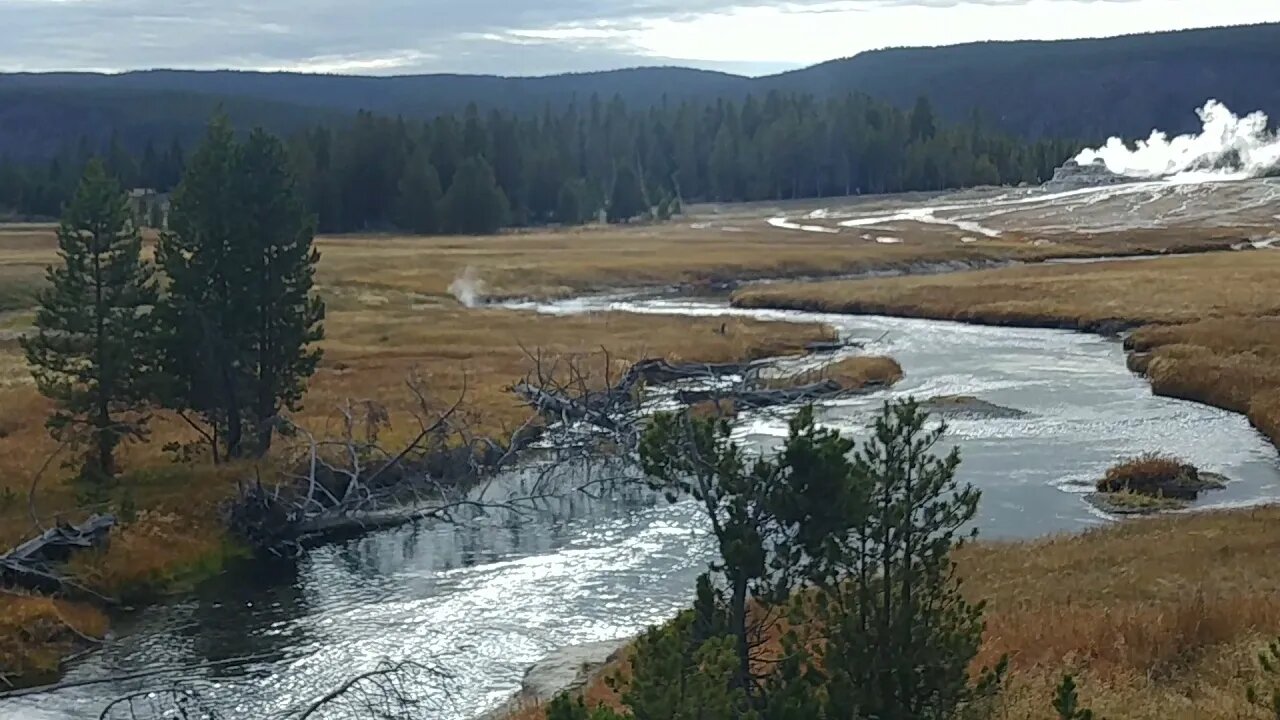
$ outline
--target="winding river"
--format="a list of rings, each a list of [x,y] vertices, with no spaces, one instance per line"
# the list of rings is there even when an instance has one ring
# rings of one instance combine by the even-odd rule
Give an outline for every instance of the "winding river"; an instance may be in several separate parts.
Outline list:
[[[293,568],[251,566],[228,574],[182,602],[147,609],[117,624],[113,641],[69,670],[67,681],[122,674],[162,665],[186,665],[253,654],[262,660],[233,671],[193,670],[181,678],[223,708],[227,718],[265,718],[293,709],[385,658],[426,660],[451,675],[418,689],[438,701],[440,720],[472,718],[516,692],[525,668],[558,647],[628,636],[675,613],[690,600],[694,580],[709,558],[709,539],[690,502],[671,505],[638,491],[607,499],[565,498],[539,518],[482,520],[465,526],[410,526],[315,550]],[[865,352],[893,355],[904,366],[906,379],[891,390],[824,405],[823,422],[860,434],[883,399],[902,396],[972,395],[1027,414],[1017,419],[954,419],[947,439],[963,450],[962,478],[983,489],[979,526],[985,538],[1029,537],[1110,522],[1081,500],[1089,482],[1119,457],[1151,450],[1167,451],[1234,480],[1202,506],[1239,506],[1280,497],[1280,469],[1274,448],[1238,415],[1183,401],[1154,397],[1146,383],[1126,370],[1121,345],[1098,337],[1062,331],[981,327],[923,320],[731,309],[719,300],[598,298],[520,307],[550,314],[610,310],[663,314],[746,315],[767,320],[828,322],[849,338],[871,341]],[[165,677],[94,685],[0,702],[0,718],[19,720],[64,720],[97,716],[110,699],[170,681]],[[740,434],[767,444],[784,434],[786,421],[776,416],[746,417]]]

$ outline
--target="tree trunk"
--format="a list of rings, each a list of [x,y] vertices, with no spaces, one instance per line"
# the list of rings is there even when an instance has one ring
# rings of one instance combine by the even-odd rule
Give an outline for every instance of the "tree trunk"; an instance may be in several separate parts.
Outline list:
[[[740,573],[734,578],[730,606],[730,615],[731,630],[735,637],[739,662],[738,675],[738,683],[749,701],[753,696],[750,661],[750,644],[747,628],[747,579]]]
[[[103,282],[101,265],[102,233],[95,231],[91,236],[93,265],[95,334],[94,343],[95,362],[97,371],[96,405],[94,419],[94,443],[97,452],[92,462],[96,471],[94,480],[105,481],[114,474],[113,442],[110,436],[111,422],[109,405],[110,385],[106,364],[105,348],[106,332],[104,313]]]

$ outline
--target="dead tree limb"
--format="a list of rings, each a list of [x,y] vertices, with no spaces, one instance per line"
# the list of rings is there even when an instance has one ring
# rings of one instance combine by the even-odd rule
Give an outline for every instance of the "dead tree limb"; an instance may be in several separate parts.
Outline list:
[[[407,661],[396,663],[384,660],[377,668],[351,677],[335,689],[314,701],[300,712],[293,720],[307,720],[329,714],[337,718],[400,718],[423,717],[423,711],[443,709],[442,697],[447,696],[447,688],[440,688],[441,682],[450,680],[451,676],[445,672],[414,662]]]

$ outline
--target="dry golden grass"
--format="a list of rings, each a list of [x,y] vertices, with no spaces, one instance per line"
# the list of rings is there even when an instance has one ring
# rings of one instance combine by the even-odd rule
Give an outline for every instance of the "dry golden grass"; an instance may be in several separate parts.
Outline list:
[[[108,625],[106,617],[94,606],[20,594],[7,594],[3,600],[4,612],[0,612],[0,675],[13,681],[20,679],[34,683],[51,681],[56,678],[62,658],[85,642],[83,637],[100,638],[105,634]]]
[[[1280,276],[1280,253],[1239,251],[1175,258],[1147,259],[1089,264],[1056,264],[1020,266],[954,274],[798,284],[790,283],[745,289],[735,296],[735,301],[745,306],[801,307],[839,312],[878,313],[1012,325],[1046,325],[1088,329],[1106,321],[1118,320],[1136,324],[1161,323],[1186,323],[1207,319],[1266,316],[1280,312],[1280,298],[1269,289]]]
[[[901,366],[892,358],[880,356],[855,356],[809,371],[783,377],[762,379],[762,386],[771,389],[787,389],[832,380],[845,390],[856,390],[872,385],[890,385],[902,379],[903,373]]]
[[[1186,465],[1178,460],[1152,453],[1117,463],[1108,469],[1103,478],[1098,481],[1096,489],[1100,492],[1112,493],[1131,492],[1155,496],[1161,486],[1177,478],[1186,472]]]
[[[923,230],[900,245],[883,245],[848,234],[815,234],[769,228],[758,217],[733,234],[714,229],[695,229],[683,224],[543,231],[477,238],[374,236],[343,236],[322,238],[318,245],[325,258],[320,272],[321,282],[374,291],[399,290],[424,297],[447,296],[450,284],[470,268],[490,295],[498,297],[525,296],[554,297],[619,287],[679,284],[702,285],[770,277],[831,276],[933,263],[986,263],[1002,261],[1225,249],[1250,234],[1248,230],[1217,229],[1171,233],[1140,230],[1062,238],[1046,244],[1031,243],[1031,238],[1013,237],[961,244],[953,234]]]
[[[903,370],[897,361],[890,357],[876,356],[857,356],[834,363],[821,371],[826,377],[835,381],[846,389],[859,389],[871,384],[889,385],[897,382],[903,378]]]
[[[1083,265],[1049,265],[1018,267],[940,276],[775,285],[739,291],[734,301],[744,306],[796,308],[837,312],[875,313],[998,324],[1098,329],[1108,326],[1142,326],[1128,340],[1137,353],[1130,365],[1147,375],[1157,393],[1201,402],[1244,414],[1274,442],[1280,442],[1280,297],[1272,291],[1280,281],[1280,252],[1255,251]]]
[[[1102,716],[1119,720],[1189,720],[1263,718],[1244,698],[1248,683],[1260,681],[1255,653],[1280,632],[1280,569],[1273,560],[1280,547],[1280,507],[1252,510],[1172,516],[1133,521],[1083,533],[1022,542],[982,542],[964,547],[956,557],[967,596],[987,600],[987,629],[977,666],[988,665],[1007,654],[1012,666],[995,720],[1050,720],[1056,717],[1050,704],[1054,688],[1064,672],[1076,673],[1083,701]],[[586,689],[590,700],[616,704],[617,696],[599,678]],[[527,708],[512,716],[516,720],[543,718],[538,708]]]

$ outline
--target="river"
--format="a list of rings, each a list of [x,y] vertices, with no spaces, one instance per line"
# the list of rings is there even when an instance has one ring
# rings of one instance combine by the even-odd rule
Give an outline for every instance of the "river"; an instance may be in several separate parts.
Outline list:
[[[473,717],[516,692],[525,668],[558,647],[627,636],[671,616],[691,599],[694,580],[709,559],[709,537],[691,503],[670,504],[639,491],[605,499],[565,498],[540,517],[481,520],[463,527],[422,524],[316,549],[294,566],[239,568],[177,603],[146,609],[118,623],[108,646],[71,667],[67,681],[121,674],[162,665],[185,665],[252,654],[264,659],[233,671],[193,670],[181,678],[221,707],[225,718],[272,718],[334,688],[351,674],[374,667],[381,658],[427,661],[452,677],[426,680],[418,690],[440,706],[425,717],[453,720]],[[861,435],[881,402],[891,397],[964,394],[1028,413],[1018,419],[956,419],[945,441],[962,449],[961,477],[983,491],[978,522],[984,538],[1017,538],[1076,530],[1111,521],[1082,502],[1089,483],[1118,458],[1152,450],[1167,452],[1233,479],[1227,489],[1210,495],[1202,506],[1240,506],[1280,497],[1280,472],[1275,449],[1238,414],[1152,395],[1146,382],[1127,371],[1119,342],[1066,331],[999,328],[897,318],[728,309],[721,300],[598,298],[519,307],[551,314],[606,310],[667,314],[744,315],[770,320],[826,322],[849,338],[871,341],[865,352],[892,355],[904,366],[906,378],[891,390],[832,403],[820,409],[822,422]],[[152,678],[75,688],[0,703],[0,718],[18,720],[93,719],[112,698],[169,681]],[[785,419],[774,415],[745,418],[738,433],[766,445],[785,433]]]

